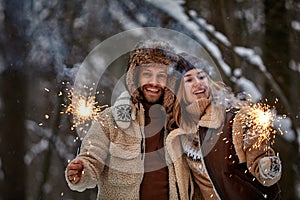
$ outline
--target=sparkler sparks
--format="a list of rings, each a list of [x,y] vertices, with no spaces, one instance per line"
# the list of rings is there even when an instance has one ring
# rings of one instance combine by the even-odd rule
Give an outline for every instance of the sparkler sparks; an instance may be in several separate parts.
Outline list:
[[[252,107],[251,115],[250,117],[251,119],[254,123],[255,127],[257,127],[260,131],[260,129],[263,130],[267,129],[270,127],[272,127],[272,122],[273,122],[275,118],[275,114],[271,112],[270,107],[269,105],[268,105],[257,104]]]
[[[73,96],[72,101],[72,102],[67,108],[66,113],[71,114],[73,115],[74,121],[74,128],[79,126],[82,125],[88,126],[90,120],[93,120],[97,115],[100,110],[100,109],[97,105],[97,103],[94,96],[84,97],[85,96],[76,95],[78,96]]]
[[[274,126],[274,122],[276,118],[275,108],[265,103],[259,103],[251,105],[248,112],[242,115],[241,120],[244,125],[245,123],[244,129],[245,127],[246,132],[244,136],[244,142],[246,143],[250,143],[252,144],[252,148],[260,148],[262,147],[268,149],[270,145],[274,144],[274,142],[275,136],[277,132]]]
[[[75,128],[80,132],[86,134],[87,131],[90,126],[92,121],[98,119],[98,113],[104,108],[108,105],[104,105],[100,106],[98,102],[97,103],[95,94],[99,94],[99,92],[95,92],[93,88],[90,88],[86,86],[84,86],[84,90],[88,92],[83,92],[83,94],[75,93],[71,90],[67,90],[67,98],[69,102],[72,102],[67,105],[63,104],[67,111],[63,112],[73,116],[72,122],[73,124],[70,130],[74,130]]]

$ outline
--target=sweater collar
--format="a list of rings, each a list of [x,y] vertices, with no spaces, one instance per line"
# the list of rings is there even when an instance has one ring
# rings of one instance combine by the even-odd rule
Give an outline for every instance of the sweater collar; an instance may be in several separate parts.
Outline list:
[[[220,127],[223,123],[225,116],[225,108],[221,107],[218,107],[212,104],[210,104],[207,108],[205,114],[203,115],[198,123],[198,126],[210,128],[216,129]]]
[[[219,107],[213,104],[210,99],[201,99],[189,105],[188,105],[186,109],[189,114],[191,114],[193,120],[198,120],[197,127],[194,127],[197,129],[198,126],[216,129],[220,127],[221,126],[224,119],[225,108],[221,107]]]

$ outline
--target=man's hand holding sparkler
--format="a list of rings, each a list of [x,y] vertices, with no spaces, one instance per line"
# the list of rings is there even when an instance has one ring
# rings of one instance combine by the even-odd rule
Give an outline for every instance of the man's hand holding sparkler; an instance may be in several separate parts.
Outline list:
[[[83,168],[83,163],[79,160],[75,160],[69,164],[67,168],[67,177],[69,181],[73,184],[77,184],[80,180],[82,176],[84,171],[83,170],[84,166]]]

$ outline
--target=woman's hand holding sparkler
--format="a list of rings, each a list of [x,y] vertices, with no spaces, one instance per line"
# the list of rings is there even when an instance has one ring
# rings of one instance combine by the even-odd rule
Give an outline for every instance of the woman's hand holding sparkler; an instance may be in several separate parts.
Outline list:
[[[247,165],[249,170],[255,174],[256,168],[260,177],[256,176],[264,185],[270,185],[280,179],[281,173],[281,162],[279,157],[275,155],[275,153],[271,146],[274,142],[274,139],[277,132],[274,127],[274,121],[276,116],[275,112],[271,110],[269,105],[265,104],[258,103],[251,106],[239,116],[241,116],[240,121],[244,124],[243,143],[243,148],[247,156]],[[253,164],[257,162],[257,165]]]
[[[266,186],[270,186],[276,183],[280,179],[281,175],[281,164],[279,156],[275,152],[271,146],[273,145],[276,133],[277,133],[274,124],[276,117],[275,109],[271,108],[268,104],[257,103],[257,104],[244,105],[237,113],[234,119],[233,128],[233,138],[238,156],[241,163],[245,162],[247,165],[247,169],[253,176],[253,181],[258,180],[262,185]]]
[[[82,161],[78,160],[75,160],[73,161],[68,165],[67,170],[67,175],[68,179],[72,184],[76,184],[80,181],[82,176],[84,172],[83,170],[84,168]]]
[[[261,176],[265,179],[274,179],[280,176],[281,174],[281,162],[278,156],[266,156],[259,160],[259,169]]]

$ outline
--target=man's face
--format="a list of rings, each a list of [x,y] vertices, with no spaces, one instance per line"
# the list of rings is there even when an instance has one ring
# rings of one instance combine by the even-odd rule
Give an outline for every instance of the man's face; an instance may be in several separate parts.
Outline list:
[[[151,104],[155,104],[160,102],[161,101],[164,94],[164,90],[166,86],[167,80],[167,66],[162,64],[150,63],[152,64],[146,64],[141,66],[139,73],[139,89],[140,91],[147,103]]]

